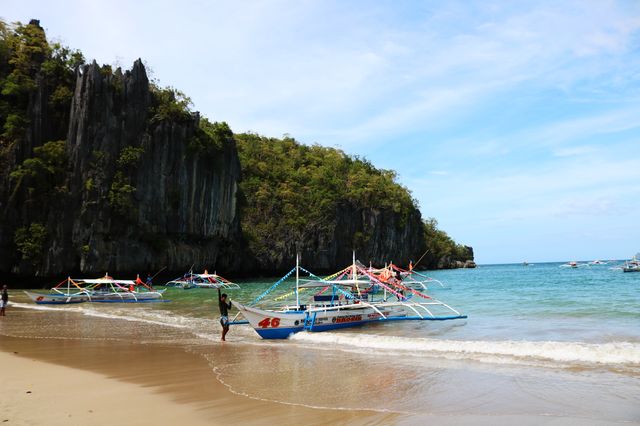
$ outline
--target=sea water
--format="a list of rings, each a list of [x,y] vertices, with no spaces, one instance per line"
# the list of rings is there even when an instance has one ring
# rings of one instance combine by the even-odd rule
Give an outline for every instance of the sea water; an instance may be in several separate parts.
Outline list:
[[[455,415],[462,413],[485,416],[518,414],[552,416],[609,421],[640,421],[640,274],[624,273],[611,264],[562,269],[560,262],[531,265],[482,265],[477,268],[426,272],[445,286],[431,285],[427,293],[469,316],[467,320],[382,323],[323,333],[299,333],[284,341],[264,341],[249,326],[232,326],[225,351],[217,351],[220,330],[215,289],[168,289],[164,296],[171,302],[148,304],[84,304],[77,306],[45,307],[32,305],[20,296],[12,297],[18,307],[96,317],[106,325],[100,329],[83,330],[81,322],[62,332],[55,324],[10,330],[6,325],[0,332],[27,337],[73,337],[136,340],[149,343],[168,343],[197,349],[211,362],[212,376],[226,385],[231,392],[257,399],[304,406],[420,414]],[[247,303],[272,285],[275,279],[241,280],[241,290],[224,290],[233,299]]]

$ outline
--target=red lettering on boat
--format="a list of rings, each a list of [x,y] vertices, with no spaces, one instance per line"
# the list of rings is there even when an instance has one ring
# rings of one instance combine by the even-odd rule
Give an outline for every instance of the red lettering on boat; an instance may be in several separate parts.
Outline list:
[[[279,327],[280,323],[280,318],[270,318],[266,317],[257,324],[262,328],[266,328],[270,326],[274,328],[275,328]]]
[[[350,316],[345,316],[337,317],[336,319],[336,323],[343,323],[361,321],[362,319],[362,315],[352,315]]]

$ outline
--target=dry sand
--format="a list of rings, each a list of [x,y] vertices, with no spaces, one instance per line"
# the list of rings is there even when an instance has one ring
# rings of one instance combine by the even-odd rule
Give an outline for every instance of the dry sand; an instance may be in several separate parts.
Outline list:
[[[2,365],[2,396],[0,400],[0,421],[10,425],[101,425],[124,424],[132,425],[155,424],[177,424],[181,423],[195,425],[208,423],[206,412],[197,409],[191,404],[181,404],[174,401],[167,395],[151,391],[140,386],[105,377],[97,373],[79,370],[22,357],[0,351],[0,365]]]

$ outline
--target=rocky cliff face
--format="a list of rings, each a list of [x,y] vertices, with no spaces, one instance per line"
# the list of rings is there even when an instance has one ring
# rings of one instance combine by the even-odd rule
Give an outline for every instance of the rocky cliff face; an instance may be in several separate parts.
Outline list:
[[[202,267],[235,268],[241,251],[241,236],[236,206],[240,166],[233,139],[226,140],[215,154],[198,152],[189,149],[189,143],[196,135],[199,123],[198,114],[176,120],[152,120],[153,100],[144,66],[137,60],[130,72],[111,71],[94,63],[79,70],[72,103],[66,144],[68,163],[65,195],[40,207],[38,214],[31,214],[17,200],[8,207],[13,225],[3,228],[3,244],[6,253],[11,243],[11,230],[37,221],[46,223],[47,235],[46,249],[37,263],[17,261],[13,255],[2,261],[2,269],[14,272],[52,275],[75,270],[86,273],[150,271],[166,267],[170,270],[182,270],[194,263]],[[34,123],[47,121],[46,110],[34,108],[30,112]],[[27,138],[21,150],[28,152],[33,150],[33,138]],[[40,145],[46,139],[38,137]]]
[[[301,237],[291,234],[283,236],[272,243],[269,251],[258,253],[250,253],[257,270],[279,272],[288,271],[295,263],[296,252],[300,254],[302,266],[316,272],[332,272],[350,264],[354,250],[358,260],[367,264],[371,262],[375,265],[379,266],[390,261],[405,265],[419,257],[424,245],[422,237],[422,225],[420,213],[416,209],[406,221],[398,214],[388,209],[379,209],[363,208],[344,203],[338,207],[327,226],[309,227],[307,232]]]

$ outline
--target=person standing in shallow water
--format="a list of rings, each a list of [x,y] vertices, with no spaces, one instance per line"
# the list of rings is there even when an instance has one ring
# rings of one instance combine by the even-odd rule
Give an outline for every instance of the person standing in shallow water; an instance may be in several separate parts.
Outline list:
[[[0,299],[0,316],[6,316],[5,311],[6,307],[8,303],[8,292],[6,284],[2,287],[2,291]]]
[[[224,292],[222,295],[219,287],[218,289],[219,307],[221,316],[220,321],[222,327],[222,331],[221,340],[225,341],[226,334],[228,333],[229,329],[228,309],[232,307],[231,301],[227,301],[227,296]]]

